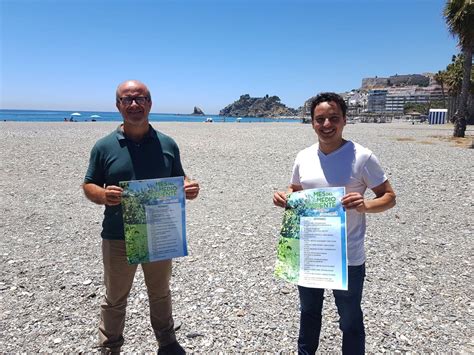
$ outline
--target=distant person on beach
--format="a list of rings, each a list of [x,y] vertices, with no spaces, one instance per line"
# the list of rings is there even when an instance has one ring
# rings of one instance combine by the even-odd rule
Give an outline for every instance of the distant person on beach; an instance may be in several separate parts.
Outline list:
[[[127,300],[133,281],[137,266],[127,264],[121,203],[123,189],[117,185],[122,181],[184,176],[185,182],[184,190],[187,199],[197,198],[200,184],[187,178],[182,167],[178,146],[172,138],[156,130],[150,125],[148,116],[152,106],[152,100],[148,88],[140,81],[130,80],[119,84],[116,93],[116,105],[123,118],[123,123],[113,132],[98,141],[93,147],[88,168],[83,185],[85,195],[91,201],[105,206],[102,235],[102,251],[106,294],[102,303],[99,330],[99,345],[103,353],[119,353],[124,341],[123,333],[125,322]],[[165,260],[142,264],[149,300],[151,322],[159,347],[158,354],[185,354],[184,350],[176,340],[172,312],[172,303],[169,285],[172,269],[172,260]]]
[[[365,258],[364,243],[366,226],[365,213],[377,213],[392,208],[395,204],[396,196],[378,160],[370,150],[354,142],[344,139],[342,135],[346,120],[347,105],[340,96],[334,93],[321,93],[312,101],[311,110],[312,126],[318,138],[317,143],[299,152],[296,158],[289,187],[287,193],[279,191],[274,194],[273,201],[276,206],[286,208],[287,194],[305,189],[332,187],[345,187],[346,194],[341,201],[347,213],[347,247],[348,271],[348,291],[332,290],[340,318],[339,327],[342,332],[342,353],[347,354],[365,354],[365,333],[361,303],[365,270]],[[324,289],[310,288],[298,286],[300,305],[300,326],[298,342],[298,354],[314,354],[318,348],[321,326]],[[364,199],[364,193],[368,187],[376,194],[374,199]]]

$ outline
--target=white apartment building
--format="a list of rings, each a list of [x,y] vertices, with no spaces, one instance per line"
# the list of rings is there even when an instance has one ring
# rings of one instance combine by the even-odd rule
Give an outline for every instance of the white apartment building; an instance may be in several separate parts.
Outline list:
[[[385,111],[386,101],[386,97],[388,93],[388,90],[384,89],[375,89],[373,90],[369,90],[368,94],[368,98],[367,111],[370,112],[383,112]]]
[[[435,101],[443,101],[443,96],[442,91],[440,86],[436,84],[425,87],[414,86],[398,87],[394,87],[383,90],[373,90],[369,91],[368,102],[368,112],[385,112],[402,113],[406,103],[427,103]]]

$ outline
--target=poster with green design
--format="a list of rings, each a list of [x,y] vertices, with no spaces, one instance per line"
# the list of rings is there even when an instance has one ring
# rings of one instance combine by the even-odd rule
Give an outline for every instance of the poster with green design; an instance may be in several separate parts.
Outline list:
[[[124,190],[122,196],[122,207],[127,259],[129,264],[138,264],[187,256],[187,247],[185,221],[185,204],[184,181],[183,177],[127,181],[118,183]]]
[[[306,287],[336,289],[347,290],[347,250],[346,227],[346,213],[340,201],[345,194],[344,186],[303,190],[292,193],[287,196],[287,206],[284,213],[277,250],[277,259],[275,269],[275,275],[284,280]]]

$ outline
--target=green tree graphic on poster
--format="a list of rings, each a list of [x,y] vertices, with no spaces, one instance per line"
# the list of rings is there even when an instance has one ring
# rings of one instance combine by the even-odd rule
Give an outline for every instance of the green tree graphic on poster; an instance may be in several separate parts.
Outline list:
[[[287,196],[287,206],[283,215],[279,239],[277,247],[277,255],[275,267],[275,275],[289,282],[305,286],[309,284],[314,285],[325,277],[324,273],[332,266],[327,263],[326,255],[337,249],[339,244],[341,253],[336,257],[345,264],[345,249],[346,245],[345,238],[345,214],[340,201],[345,192],[344,188],[333,187],[298,191]],[[344,266],[337,271],[341,271],[341,279],[345,282]],[[339,287],[346,287],[337,285],[338,279],[330,286]]]
[[[131,265],[187,255],[185,234],[184,211],[184,184],[182,176],[175,178],[170,178],[143,180],[120,182],[120,186],[124,189],[122,201],[122,208],[127,259]],[[175,217],[179,223],[175,230],[175,247],[171,254],[167,254],[167,247],[163,247],[160,243],[164,229],[160,229],[161,223],[166,223]]]

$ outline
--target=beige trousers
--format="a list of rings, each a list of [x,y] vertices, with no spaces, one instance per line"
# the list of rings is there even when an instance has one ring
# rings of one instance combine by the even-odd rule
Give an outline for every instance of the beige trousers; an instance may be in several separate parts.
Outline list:
[[[114,352],[119,351],[124,342],[123,333],[125,322],[127,299],[132,286],[137,265],[129,265],[126,259],[125,242],[121,240],[102,240],[102,246],[104,273],[104,281],[106,289],[106,294],[101,305],[101,309],[99,329],[99,346],[106,352]],[[160,347],[175,342],[174,324],[172,316],[172,304],[169,283],[171,275],[172,264],[170,260],[141,264],[145,279],[149,300],[151,324]]]

